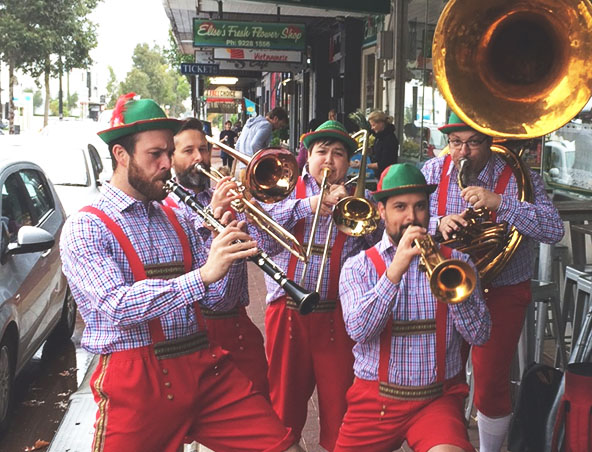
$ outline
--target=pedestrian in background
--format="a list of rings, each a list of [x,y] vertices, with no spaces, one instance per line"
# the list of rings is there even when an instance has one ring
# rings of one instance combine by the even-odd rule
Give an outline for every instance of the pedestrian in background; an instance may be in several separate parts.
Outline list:
[[[372,162],[367,165],[368,168],[373,169],[376,173],[377,177],[381,176],[384,169],[393,164],[397,163],[398,159],[399,140],[395,134],[395,130],[391,117],[387,116],[384,112],[376,110],[370,113],[368,120],[372,129],[375,139],[372,151]]]
[[[234,148],[236,140],[238,137],[237,133],[231,129],[232,125],[231,121],[226,121],[224,125],[224,130],[220,133],[219,137],[219,141],[228,146]],[[222,149],[220,155],[224,166],[231,167],[233,162],[234,158]]]
[[[322,121],[315,118],[313,118],[309,123],[307,128],[307,132],[301,135],[300,140],[299,153],[298,151],[297,161],[300,172],[301,172],[308,159],[308,151],[305,146],[303,140],[307,133],[313,132],[318,127],[322,124]]]

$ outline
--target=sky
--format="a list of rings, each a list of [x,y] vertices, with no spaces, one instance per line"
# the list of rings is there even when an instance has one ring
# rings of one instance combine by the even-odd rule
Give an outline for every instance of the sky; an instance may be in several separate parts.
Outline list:
[[[91,53],[99,79],[99,84],[104,86],[108,80],[108,65],[112,66],[119,82],[124,79],[132,64],[131,58],[135,47],[140,43],[157,44],[161,46],[168,46],[168,32],[170,24],[164,10],[162,0],[102,0],[91,16],[91,20],[97,24],[97,46]]]

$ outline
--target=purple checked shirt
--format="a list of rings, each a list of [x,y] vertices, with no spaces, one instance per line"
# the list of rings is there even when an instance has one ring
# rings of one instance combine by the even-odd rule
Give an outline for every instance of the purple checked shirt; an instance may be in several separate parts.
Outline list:
[[[275,204],[261,204],[272,217],[283,227],[293,233],[297,222],[301,219],[305,218],[304,235],[304,243],[308,243],[314,215],[308,198],[319,194],[320,190],[318,184],[304,167],[303,176],[306,187],[306,199],[296,199],[295,191],[287,198]],[[287,272],[291,254],[266,234],[256,231],[251,226],[249,230],[251,234],[257,241],[260,248],[264,249],[281,269]],[[346,259],[371,246],[378,241],[383,229],[381,221],[376,231],[366,236],[358,237],[347,236],[341,256],[341,268]],[[313,253],[309,263],[305,279],[302,285],[306,290],[314,290],[316,286],[320,268],[321,256]],[[266,275],[267,296],[266,301],[270,303],[285,295],[283,289],[272,279]],[[319,217],[319,224],[314,243],[323,246],[327,235],[329,223],[333,221],[331,216]],[[320,294],[321,300],[326,300],[329,283],[329,262],[327,262],[324,269]],[[299,284],[304,266],[303,261],[298,261],[293,280]],[[337,229],[333,227],[330,245],[334,243],[337,236]],[[366,191],[366,198],[370,200],[370,195]]]
[[[235,292],[228,292],[227,295],[232,301],[230,308],[237,306],[248,306],[250,301],[248,290],[248,277],[246,260],[241,260],[232,266],[236,268],[232,276],[237,280],[233,282],[234,286],[239,287],[239,290]],[[192,219],[195,228],[204,242],[207,248],[211,247],[212,235],[210,230],[204,226],[203,219],[183,202],[173,192],[169,196],[177,203],[185,216]],[[200,192],[195,195],[195,200],[205,207],[210,204],[213,194],[213,189],[209,188]],[[234,214],[238,220],[245,220],[244,214],[240,213]]]
[[[374,381],[378,380],[380,337],[390,315],[395,320],[406,320],[435,319],[437,302],[431,291],[427,275],[418,269],[419,257],[413,259],[408,270],[397,285],[392,283],[385,274],[379,278],[374,265],[364,251],[347,260],[341,272],[340,285],[340,296],[346,330],[356,344],[353,350],[355,359],[354,372],[358,378]],[[453,305],[449,305],[446,338],[446,379],[456,376],[462,369],[460,349],[463,337],[469,344],[482,345],[488,340],[490,331],[490,317],[478,283],[472,295],[466,301]],[[421,386],[436,383],[436,333],[403,336],[393,336],[391,340],[391,354],[389,362],[389,383],[406,386]],[[385,231],[381,240],[376,246],[387,267],[392,263],[396,250]],[[453,250],[452,257],[467,262],[470,257]]]
[[[92,213],[80,212],[68,218],[61,237],[60,248],[63,264],[63,270],[85,323],[82,344],[85,349],[96,354],[104,354],[148,345],[152,343],[148,327],[148,320],[160,317],[166,339],[180,338],[198,331],[193,305],[196,300],[213,310],[228,310],[228,300],[223,297],[226,291],[237,291],[232,274],[236,266],[232,266],[228,276],[205,288],[198,270],[207,260],[207,250],[194,230],[190,219],[176,214],[190,242],[193,261],[193,270],[181,276],[170,279],[147,279],[135,282],[128,260],[116,238],[100,219]],[[183,262],[182,246],[177,235],[163,210],[156,202],[144,203],[135,199],[109,184],[105,184],[103,194],[91,205],[103,211],[123,229],[144,265]]]
[[[556,243],[563,237],[564,231],[563,223],[556,208],[546,194],[543,181],[539,174],[529,170],[533,188],[534,202],[522,202],[518,200],[518,187],[514,174],[510,178],[508,184],[502,196],[502,200],[497,212],[497,221],[507,221],[509,226],[515,226],[524,237],[515,254],[506,266],[492,282],[491,287],[497,287],[516,284],[530,279],[533,273],[534,241],[550,244]],[[492,151],[491,156],[480,173],[475,185],[494,191],[497,182],[505,166],[504,160]],[[446,215],[462,213],[470,205],[460,197],[460,189],[457,183],[458,171],[451,162],[449,171],[450,177],[446,207]],[[437,157],[427,161],[421,171],[429,184],[439,184],[445,157]],[[430,231],[434,232],[438,213],[438,200],[440,187],[430,196]]]

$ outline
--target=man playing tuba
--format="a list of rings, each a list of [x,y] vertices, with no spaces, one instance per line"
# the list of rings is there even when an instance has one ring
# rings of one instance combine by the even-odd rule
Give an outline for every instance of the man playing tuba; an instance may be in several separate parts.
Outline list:
[[[475,209],[486,208],[496,216],[496,221],[506,221],[509,227],[515,227],[524,238],[507,264],[484,288],[487,305],[490,311],[492,324],[490,339],[485,345],[473,346],[472,353],[475,387],[475,404],[478,410],[477,417],[480,440],[480,452],[496,452],[500,450],[508,429],[512,410],[510,395],[510,368],[523,325],[526,309],[531,300],[530,280],[533,271],[534,241],[550,244],[558,242],[564,235],[563,223],[555,207],[547,196],[542,179],[538,174],[530,170],[528,176],[532,182],[532,202],[518,200],[519,184],[515,173],[510,166],[498,153],[491,150],[492,138],[477,131],[460,120],[456,113],[452,113],[447,124],[439,129],[448,136],[450,154],[429,160],[422,169],[428,183],[439,183],[430,203],[431,220],[430,231],[438,230],[446,240],[455,232],[468,225],[465,216],[469,206]],[[456,182],[461,159],[466,159],[466,174],[467,186],[461,189]]]

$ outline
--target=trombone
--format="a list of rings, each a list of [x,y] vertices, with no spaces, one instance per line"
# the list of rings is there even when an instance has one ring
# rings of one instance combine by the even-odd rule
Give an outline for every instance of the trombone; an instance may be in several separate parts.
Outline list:
[[[231,206],[238,212],[245,212],[254,222],[260,229],[266,232],[282,246],[300,260],[305,261],[306,257],[302,246],[294,236],[276,222],[263,210],[243,197],[243,198],[232,201]],[[207,170],[202,164],[196,163],[193,168],[209,177],[212,180],[217,183],[224,177],[220,172],[214,169]],[[245,190],[245,186],[240,181],[236,181],[239,193],[243,194]],[[238,195],[237,191],[232,189],[228,191],[232,195]]]
[[[289,150],[280,148],[266,148],[260,150],[250,157],[223,143],[207,135],[206,141],[223,149],[234,158],[246,165],[244,185],[256,199],[265,203],[273,203],[284,199],[293,191],[299,176],[299,168],[295,157]]]
[[[371,233],[377,228],[380,217],[374,205],[364,197],[366,172],[368,131],[364,129],[352,135],[359,145],[362,151],[362,155],[355,193],[342,199],[333,207],[332,220],[328,228],[323,250],[319,272],[317,280],[316,291],[320,291],[323,274],[328,255],[329,246],[334,225],[342,232],[350,236],[359,236]],[[307,265],[311,255],[311,251],[318,228],[318,219],[323,199],[330,186],[326,182],[331,170],[327,168],[323,168],[323,178],[321,184],[321,191],[318,204],[316,209],[306,254],[307,259],[300,282],[302,284],[306,275]]]

